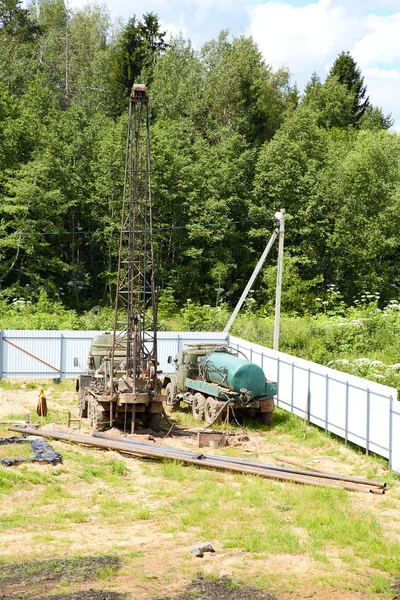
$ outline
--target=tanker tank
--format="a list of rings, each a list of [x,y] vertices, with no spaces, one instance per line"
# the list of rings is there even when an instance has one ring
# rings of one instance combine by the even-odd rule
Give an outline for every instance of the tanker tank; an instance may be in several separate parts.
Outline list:
[[[267,395],[267,387],[265,375],[262,369],[257,365],[226,352],[212,352],[201,359],[199,371],[206,381],[220,385],[232,391],[239,393],[245,389],[249,398],[261,397]]]

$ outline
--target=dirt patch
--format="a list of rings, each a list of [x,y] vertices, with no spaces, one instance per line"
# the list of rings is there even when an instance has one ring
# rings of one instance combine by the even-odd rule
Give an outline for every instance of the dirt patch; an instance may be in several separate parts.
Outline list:
[[[373,593],[368,561],[352,555],[340,547],[311,556],[308,549],[311,545],[308,529],[294,519],[296,501],[304,501],[300,486],[275,482],[269,486],[263,498],[259,501],[256,479],[192,469],[147,458],[127,457],[116,452],[53,441],[54,448],[65,456],[63,465],[27,465],[6,470],[0,464],[0,478],[11,485],[1,497],[0,516],[5,529],[1,531],[0,600],[194,600],[273,600],[273,593],[281,600],[312,598],[316,600],[359,600],[400,597],[400,580],[396,591]],[[285,434],[276,435],[272,427],[270,432],[236,431],[229,434],[230,449],[205,448],[204,453],[276,463],[276,456],[295,457],[303,466],[357,476],[382,475],[386,468],[326,438],[314,447]],[[227,511],[231,502],[236,506],[241,494],[249,506],[248,527],[252,528],[252,517],[259,503],[266,503],[301,547],[301,552],[260,553],[227,544],[224,534],[227,518],[221,519],[221,533],[217,522],[212,534],[203,537],[200,520],[213,519],[215,508],[206,496],[208,491]],[[387,497],[349,493],[349,508],[374,514],[389,537],[400,540],[399,486],[394,480]],[[197,434],[202,428],[184,420],[187,425],[158,433],[140,429],[133,435],[112,428],[107,435],[198,452]],[[74,433],[79,426],[66,428],[68,410],[77,417],[76,393],[48,384],[45,390],[50,412],[44,429]],[[0,391],[0,410],[11,419],[19,418],[36,407],[39,391],[21,388]],[[189,547],[203,539],[212,539],[217,553],[198,560],[189,554]],[[310,490],[311,506],[325,501],[325,490]],[[119,564],[105,554],[122,556],[123,568],[119,571]],[[84,420],[79,434],[92,433]],[[376,570],[375,575],[389,582],[389,575]],[[233,494],[226,500],[224,490],[229,486]],[[199,506],[199,513],[189,511],[191,504]],[[31,519],[18,520],[27,510]],[[210,493],[214,482],[220,494]],[[0,435],[10,435],[5,424]],[[196,495],[198,490],[205,493],[204,500]],[[99,552],[104,554],[99,558],[89,558]],[[72,555],[89,557],[72,560]],[[20,444],[12,449],[16,456]]]
[[[182,593],[172,599],[171,597],[162,597],[157,600],[193,600],[193,598],[198,598],[204,600],[276,600],[276,597],[262,592],[256,588],[245,586],[241,586],[235,583],[229,577],[222,577],[218,579],[208,579],[199,575]]]
[[[85,591],[80,591],[75,593],[58,595],[44,596],[36,597],[35,600],[126,600],[128,596],[127,594],[123,594],[116,592],[99,590],[87,590]],[[7,600],[18,600],[22,597],[19,595],[17,596],[7,596]],[[0,596],[1,599],[6,599],[6,596]]]
[[[114,556],[100,556],[98,557],[84,557],[80,558],[48,560],[27,562],[19,564],[11,564],[0,566],[0,589],[2,594],[1,598],[9,598],[11,594],[18,594],[14,597],[24,597],[27,593],[31,599],[46,590],[53,591],[55,586],[62,581],[68,582],[93,581],[99,578],[104,573],[110,576],[117,573],[121,566],[121,560]]]

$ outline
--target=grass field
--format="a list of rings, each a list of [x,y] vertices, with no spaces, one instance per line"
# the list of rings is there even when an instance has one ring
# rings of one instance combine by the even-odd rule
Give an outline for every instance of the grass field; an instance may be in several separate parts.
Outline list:
[[[102,451],[59,442],[52,442],[54,449],[63,455],[63,464],[58,466],[30,465],[0,468],[0,593],[9,598],[46,598],[60,593],[60,600],[79,592],[83,598],[88,589],[128,598],[142,599],[174,597],[200,573],[209,578],[229,577],[234,584],[250,585],[282,599],[311,597],[315,599],[376,598],[395,598],[394,584],[400,572],[400,483],[387,469],[386,461],[343,446],[341,442],[310,426],[304,434],[302,421],[278,409],[271,429],[248,423],[247,430],[248,442],[234,448],[222,449],[218,453],[274,462],[276,455],[296,456],[306,466],[312,465],[339,473],[384,480],[391,486],[385,497],[265,480],[251,476],[213,471],[169,461],[129,458],[112,451]],[[71,383],[66,382],[62,388],[47,386],[49,413],[41,424],[58,423],[66,426],[66,413],[76,405]],[[210,540],[217,551],[198,560],[189,553],[191,545]],[[0,456],[21,456],[22,449],[28,453],[29,446],[0,446]],[[7,394],[23,397],[35,398],[36,390],[31,388],[9,387]],[[187,413],[174,413],[178,423],[186,427],[197,425]],[[6,425],[0,425],[0,437],[11,436]],[[25,414],[21,411],[10,416],[14,419]],[[175,442],[183,447],[181,438]]]

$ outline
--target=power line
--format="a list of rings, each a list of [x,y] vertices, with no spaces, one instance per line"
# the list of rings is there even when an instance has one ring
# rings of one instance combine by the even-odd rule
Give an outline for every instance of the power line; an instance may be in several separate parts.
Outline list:
[[[197,223],[188,225],[176,226],[153,227],[153,231],[169,231],[187,229],[192,229],[198,227],[225,227],[245,223],[258,223],[261,221],[274,221],[271,219],[263,219],[255,220],[248,219],[244,220],[232,221],[221,223]],[[64,235],[68,236],[79,235],[88,235],[93,236],[93,235],[101,232],[97,230],[91,231],[77,231],[73,232],[65,231],[48,232],[44,231],[38,231],[26,232],[15,230],[13,233],[20,236],[39,235],[51,236],[54,235]],[[4,232],[0,232],[0,236],[8,236],[12,235]],[[107,234],[118,232],[118,228],[107,232]],[[141,233],[143,230],[138,230],[134,233]]]

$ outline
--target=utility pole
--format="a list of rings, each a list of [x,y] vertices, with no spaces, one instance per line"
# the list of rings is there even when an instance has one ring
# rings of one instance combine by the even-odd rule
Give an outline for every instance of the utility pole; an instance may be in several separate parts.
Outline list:
[[[279,238],[278,261],[276,293],[275,315],[274,334],[274,340],[273,349],[279,351],[280,318],[281,298],[283,263],[284,242],[285,222],[285,209],[281,208],[280,214],[276,213],[276,218],[279,214]]]

